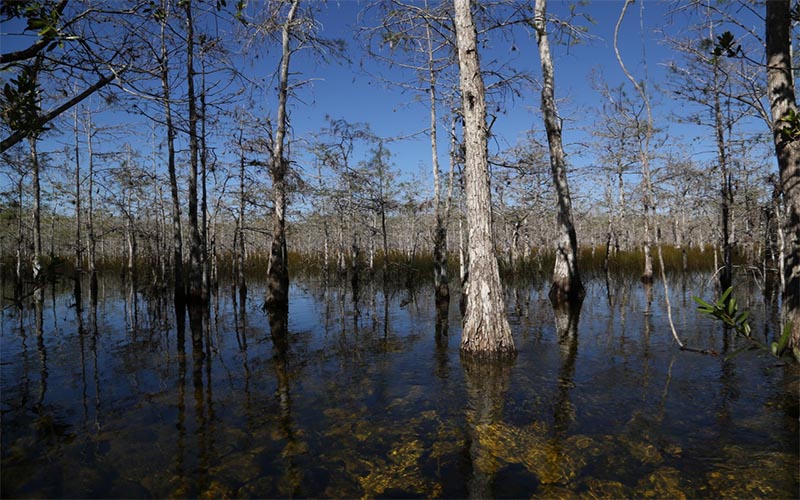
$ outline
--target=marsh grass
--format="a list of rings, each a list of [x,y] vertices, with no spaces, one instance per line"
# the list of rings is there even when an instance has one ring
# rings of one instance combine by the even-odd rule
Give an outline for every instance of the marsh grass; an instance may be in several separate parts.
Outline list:
[[[391,287],[415,288],[432,280],[434,269],[432,253],[418,253],[412,256],[394,250],[388,254],[387,272],[383,273],[383,254],[377,251],[370,268],[367,255],[362,253],[354,267],[351,257],[347,256],[344,269],[339,269],[335,258],[331,258],[326,269],[322,255],[288,252],[290,278],[324,278],[328,280],[351,279],[356,270],[360,281]],[[507,284],[532,283],[549,280],[554,264],[554,249],[532,248],[530,252],[511,263],[505,255],[498,256],[501,277]],[[608,273],[638,277],[644,266],[644,255],[640,249],[619,252],[610,254]],[[581,248],[579,259],[580,269],[586,280],[604,273],[605,246]],[[714,247],[686,249],[687,272],[714,272]],[[170,285],[171,271],[166,268],[166,276],[161,277],[157,264],[147,257],[136,261],[137,275],[156,282],[164,289]],[[245,275],[248,280],[260,280],[266,275],[269,263],[269,253],[251,253],[245,263]],[[63,276],[72,276],[75,270],[71,258],[44,258],[46,274],[53,279]],[[230,282],[235,276],[235,260],[230,253],[217,256],[216,274],[218,282]],[[662,249],[667,274],[682,273],[682,248],[665,245]],[[98,272],[126,273],[127,260],[123,256],[98,261]],[[452,292],[460,288],[458,253],[449,253],[448,258],[448,273]],[[3,279],[13,280],[14,266],[13,257],[5,257],[2,262]],[[734,253],[734,265],[744,265],[745,255]]]

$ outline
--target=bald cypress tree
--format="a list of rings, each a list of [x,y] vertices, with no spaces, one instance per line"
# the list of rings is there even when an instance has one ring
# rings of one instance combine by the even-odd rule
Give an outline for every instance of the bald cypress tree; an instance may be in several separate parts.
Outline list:
[[[468,248],[470,267],[465,293],[467,298],[462,334],[461,349],[464,353],[482,355],[508,355],[516,352],[505,310],[505,302],[499,276],[499,270],[492,239],[490,190],[489,185],[485,88],[481,72],[477,48],[477,35],[469,0],[455,0],[455,22],[464,124],[464,141],[466,150],[465,179],[466,210],[469,229]]]

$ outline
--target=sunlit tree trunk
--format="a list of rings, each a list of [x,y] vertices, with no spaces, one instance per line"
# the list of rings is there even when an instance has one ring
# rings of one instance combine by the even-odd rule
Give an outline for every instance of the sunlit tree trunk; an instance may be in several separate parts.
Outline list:
[[[279,70],[277,125],[273,140],[272,161],[270,168],[270,173],[272,181],[273,207],[272,227],[273,237],[270,251],[268,275],[268,286],[266,302],[267,306],[278,306],[282,307],[288,305],[288,295],[289,283],[286,238],[286,220],[287,196],[286,176],[288,169],[288,161],[284,155],[284,145],[288,120],[286,110],[288,94],[288,83],[290,58],[292,53],[290,49],[290,38],[294,19],[300,0],[293,0],[282,29],[282,57]]]
[[[234,252],[237,254],[237,283],[241,300],[245,299],[247,291],[246,281],[244,269],[245,263],[245,254],[246,246],[244,229],[245,207],[245,157],[242,133],[240,129],[239,142],[240,149],[239,190],[239,210],[237,222],[238,250]]]
[[[447,220],[441,197],[441,187],[437,137],[436,76],[434,65],[433,43],[430,27],[426,26],[428,66],[430,110],[430,134],[433,178],[434,184],[434,209],[435,223],[433,239],[434,247],[433,251],[435,296],[437,302],[449,300],[449,280],[447,272]]]
[[[39,278],[42,268],[42,252],[41,219],[41,198],[40,175],[40,167],[37,148],[37,136],[34,134],[28,137],[30,152],[30,157],[32,176],[32,185],[34,198],[33,215],[33,236],[34,250],[32,263],[33,275],[34,281]]]
[[[129,279],[134,280],[135,278],[135,263],[137,246],[136,243],[136,237],[134,232],[132,207],[133,187],[131,186],[127,186],[126,201],[126,217],[125,234],[127,250],[127,271]]]
[[[789,0],[767,0],[766,5],[766,38],[768,93],[772,111],[774,140],[785,204],[786,217],[785,222],[785,258],[783,268],[784,281],[783,296],[783,310],[784,322],[792,322],[792,332],[789,346],[793,349],[797,358],[800,351],[800,131],[800,121],[798,117],[792,70],[791,47],[791,6]]]
[[[650,141],[652,134],[652,126],[653,122],[651,109],[648,96],[640,82],[635,79],[628,70],[623,61],[618,46],[618,38],[619,30],[627,9],[634,0],[626,0],[614,29],[614,49],[619,64],[623,72],[639,94],[646,109],[647,115],[647,121],[644,136],[640,142],[639,149],[642,174],[644,215],[643,220],[643,226],[644,236],[643,240],[644,262],[644,268],[641,280],[645,283],[653,283],[653,265],[651,251],[652,241],[651,226],[652,222],[651,218],[654,211],[653,189],[649,164],[650,154]]]
[[[505,310],[505,302],[499,276],[498,262],[493,248],[491,224],[491,208],[488,165],[485,90],[478,57],[476,28],[473,21],[469,0],[454,0],[460,83],[464,121],[464,138],[466,149],[466,162],[465,166],[467,219],[469,228],[469,276],[466,287],[467,301],[462,334],[461,349],[463,353],[487,355],[508,355],[516,352]]]
[[[541,107],[550,150],[550,163],[558,203],[558,234],[555,266],[549,296],[554,303],[578,303],[584,298],[585,291],[580,278],[578,263],[578,250],[577,239],[572,217],[571,200],[566,170],[566,163],[562,143],[561,121],[558,115],[554,94],[554,71],[547,32],[546,0],[536,0],[534,21],[537,37],[543,80]]]

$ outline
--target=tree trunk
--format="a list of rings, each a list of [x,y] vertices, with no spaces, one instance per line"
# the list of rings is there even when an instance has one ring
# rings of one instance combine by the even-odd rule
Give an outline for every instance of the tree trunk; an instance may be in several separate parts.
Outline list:
[[[189,294],[193,300],[205,301],[207,297],[207,292],[203,287],[203,273],[202,242],[198,214],[198,161],[199,149],[197,127],[198,118],[196,97],[194,87],[194,78],[195,74],[193,65],[194,49],[194,41],[192,9],[192,0],[187,0],[183,3],[186,19],[187,89],[188,111],[188,123],[190,172],[188,180],[188,202],[190,233],[189,279]]]
[[[23,195],[24,175],[21,174],[17,184],[17,227],[16,250],[15,299],[21,299],[23,278],[23,247],[24,243],[23,228]]]
[[[462,334],[461,349],[463,353],[483,355],[508,355],[516,352],[507,317],[497,261],[492,242],[490,189],[489,184],[485,92],[477,50],[477,35],[470,8],[470,0],[454,0],[455,18],[461,94],[464,119],[464,137],[466,149],[466,163],[465,167],[467,216],[469,229],[469,239],[468,248],[470,268],[466,291],[467,301]]]
[[[136,243],[136,242],[133,224],[132,205],[132,187],[128,187],[126,210],[126,227],[125,231],[127,250],[127,271],[129,280],[133,280],[135,276]]]
[[[774,141],[785,205],[785,254],[783,268],[784,283],[783,292],[783,317],[785,323],[792,322],[792,331],[789,346],[793,349],[796,357],[800,360],[800,181],[800,135],[798,131],[799,123],[792,72],[791,57],[791,6],[789,0],[767,0],[766,5],[766,38],[768,93],[772,112]]]
[[[208,156],[206,126],[206,119],[207,109],[206,105],[205,60],[201,46],[201,72],[200,117],[201,126],[200,135],[200,157],[201,179],[201,246],[202,268],[202,289],[207,295],[210,288],[210,274],[211,270],[209,257],[208,253],[209,249],[209,228],[207,194],[207,164]]]
[[[166,45],[166,33],[169,1],[164,0],[162,4],[165,11],[161,26],[160,79],[162,87],[166,129],[167,133],[167,160],[172,206],[173,263],[174,281],[174,293],[176,302],[182,304],[184,300],[185,290],[183,275],[183,239],[181,221],[181,211],[175,163],[175,128],[172,120],[168,57],[168,53]]]
[[[381,199],[380,206],[380,217],[382,241],[382,248],[383,252],[382,267],[383,276],[385,281],[388,271],[388,261],[389,257],[388,252],[388,234],[386,221],[385,204],[382,197]]]
[[[557,110],[554,94],[554,71],[546,27],[546,0],[536,0],[534,21],[541,64],[543,83],[541,99],[541,106],[549,145],[551,170],[557,198],[558,210],[558,233],[556,255],[552,284],[549,294],[551,301],[555,303],[578,303],[582,301],[585,291],[579,275],[577,238],[571,212],[571,200],[566,171],[566,163],[562,144],[561,123]]]
[[[75,266],[76,276],[79,276],[80,271],[82,264],[81,220],[81,189],[80,166],[79,131],[78,109],[76,108],[74,112],[75,154]]]
[[[619,52],[618,41],[619,30],[627,9],[634,0],[626,0],[614,29],[614,49],[619,64],[623,72],[639,94],[646,109],[647,115],[647,121],[644,136],[640,143],[640,160],[644,190],[643,197],[644,213],[643,224],[644,236],[643,241],[644,267],[641,282],[648,284],[653,282],[653,267],[651,251],[652,240],[651,229],[651,212],[654,212],[653,191],[649,163],[649,145],[652,133],[652,126],[653,122],[651,109],[648,96],[644,88],[631,74],[626,67]]]
[[[89,260],[88,264],[90,273],[96,273],[96,236],[94,224],[94,173],[93,150],[93,136],[91,116],[91,112],[87,110],[86,130],[87,138],[88,181],[87,190],[88,188],[87,209],[87,228],[89,243],[88,252],[89,250]]]
[[[237,257],[237,282],[239,293],[243,301],[246,296],[247,290],[245,273],[244,269],[245,265],[245,255],[246,245],[244,232],[245,200],[245,164],[244,147],[242,137],[242,131],[240,131],[239,141],[240,145],[240,160],[239,183],[239,211],[237,223],[238,248]]]
[[[282,29],[282,56],[279,72],[279,87],[277,121],[277,126],[273,142],[272,161],[270,168],[274,207],[272,228],[273,234],[268,273],[268,285],[266,305],[270,307],[288,307],[288,297],[289,283],[285,227],[286,223],[286,194],[287,189],[285,179],[288,168],[288,161],[284,156],[284,144],[288,119],[286,112],[288,89],[289,66],[291,54],[290,45],[290,36],[295,15],[299,4],[299,0],[293,0]]]
[[[435,299],[437,303],[449,301],[449,282],[447,272],[447,253],[446,249],[447,233],[447,220],[441,198],[441,188],[437,138],[436,75],[434,68],[434,62],[431,31],[429,26],[426,26],[426,36],[428,61],[430,112],[430,134],[433,178],[434,184],[434,212],[435,222],[433,242],[434,246],[433,252]]]
[[[34,251],[32,263],[33,275],[34,282],[39,278],[42,270],[42,252],[41,219],[41,199],[40,176],[40,167],[38,159],[37,144],[37,137],[35,134],[28,137],[30,152],[30,157],[33,180],[34,207],[33,208],[33,227]]]
[[[721,188],[720,192],[721,196],[720,210],[721,218],[721,242],[723,261],[723,269],[719,278],[720,288],[723,292],[731,286],[733,269],[732,263],[731,210],[733,202],[730,177],[728,166],[728,157],[724,133],[724,125],[722,107],[719,93],[714,91],[714,100],[715,132],[718,154],[718,162],[720,170]],[[715,88],[717,85],[720,71],[718,62],[714,61],[713,75]]]

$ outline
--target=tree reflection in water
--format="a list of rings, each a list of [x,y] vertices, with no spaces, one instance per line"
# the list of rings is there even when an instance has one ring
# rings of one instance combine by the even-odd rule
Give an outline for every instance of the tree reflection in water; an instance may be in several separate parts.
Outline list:
[[[554,314],[558,344],[561,361],[558,373],[558,384],[553,406],[555,439],[563,439],[568,433],[571,424],[575,419],[575,408],[570,399],[570,393],[574,386],[575,365],[578,352],[578,327],[581,309],[581,305],[571,306],[565,304],[554,307]]]
[[[499,462],[490,449],[484,447],[481,433],[486,426],[502,422],[505,399],[509,386],[514,359],[485,359],[462,355],[461,360],[464,371],[464,380],[467,396],[467,404],[465,413],[468,430],[468,445],[472,468],[472,473],[467,482],[468,498],[493,498],[492,487],[493,477],[499,467]]]
[[[282,498],[294,497],[300,494],[303,477],[303,473],[296,461],[295,457],[303,451],[303,445],[298,438],[293,420],[292,410],[291,375],[289,360],[290,341],[288,327],[288,307],[277,307],[267,309],[271,337],[273,345],[272,365],[277,384],[276,397],[278,401],[279,415],[279,426],[280,436],[286,442],[282,455],[285,459],[284,475],[278,479],[278,490]]]
[[[514,332],[523,347],[513,364],[465,358],[458,362],[458,318],[448,304],[436,306],[431,288],[416,290],[363,279],[354,295],[349,275],[340,285],[305,282],[293,289],[292,312],[260,314],[237,293],[213,297],[209,308],[165,312],[163,298],[145,288],[137,293],[116,275],[86,276],[80,289],[59,283],[54,291],[29,289],[21,309],[7,306],[2,338],[2,492],[4,497],[116,497],[128,492],[147,497],[360,497],[364,496],[525,497],[689,495],[783,497],[797,492],[797,419],[796,372],[764,363],[760,357],[746,354],[726,361],[676,351],[669,335],[658,287],[655,300],[635,278],[614,276],[589,283],[587,301],[581,311],[550,308],[545,292],[528,283],[509,297]],[[735,352],[735,340],[712,331],[689,310],[679,316],[688,340]],[[687,296],[700,294],[708,276],[690,276],[686,281]],[[754,324],[770,324],[772,305],[754,306]],[[744,302],[762,301],[762,291],[754,286],[739,293]]]

